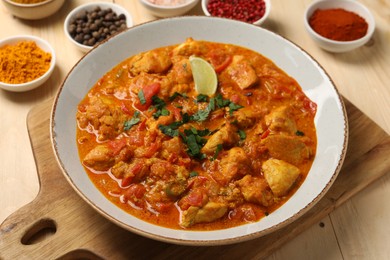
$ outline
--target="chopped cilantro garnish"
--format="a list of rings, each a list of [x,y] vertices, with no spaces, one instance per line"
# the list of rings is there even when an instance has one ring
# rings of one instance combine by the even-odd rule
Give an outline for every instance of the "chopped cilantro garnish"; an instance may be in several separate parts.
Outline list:
[[[191,120],[201,122],[201,121],[205,121],[209,115],[210,111],[207,109],[203,110],[198,110],[195,114],[191,116]]]
[[[191,171],[193,172],[190,172],[189,177],[192,178],[190,177],[195,177],[199,175],[199,173],[195,171]]]
[[[246,133],[242,130],[238,130],[238,134],[241,140],[244,140],[246,137]]]
[[[218,156],[218,155],[223,148],[222,144],[218,144],[215,152],[212,158],[212,160],[215,160]]]
[[[170,114],[169,110],[165,107],[166,105],[166,103],[161,99],[157,96],[156,95],[152,97],[152,102],[153,106],[156,110],[156,111],[153,115],[154,118],[156,119],[161,116],[167,116]]]
[[[188,97],[184,92],[183,94],[181,93],[176,92],[171,96],[170,95],[169,100],[172,101],[178,97],[179,97],[179,96],[184,98],[188,98]]]
[[[169,125],[168,126],[164,125],[160,125],[158,126],[161,132],[171,137],[174,137],[179,135],[179,131],[176,127],[176,129],[173,127]]]
[[[199,94],[196,98],[196,102],[199,102],[197,103],[202,102],[207,102],[208,100],[208,96],[203,94]]]
[[[154,114],[153,112],[153,117],[156,119],[160,117],[161,116],[166,116],[170,115],[170,114],[169,110],[164,107],[164,108],[157,110]]]
[[[192,158],[202,159],[206,158],[206,155],[201,153],[202,148],[208,140],[202,137],[212,134],[209,129],[199,130],[193,127],[184,130],[183,132],[179,131],[179,127],[191,121],[199,122],[206,121],[212,111],[226,107],[229,107],[230,116],[235,111],[243,107],[227,99],[224,99],[220,93],[216,97],[210,98],[206,95],[198,95],[195,102],[208,102],[206,109],[199,110],[191,116],[187,113],[182,114],[182,120],[180,121],[174,122],[168,125],[159,125],[159,129],[165,134],[172,137],[180,136],[188,148],[187,152]],[[164,101],[157,99],[153,99],[153,104],[159,110],[154,115],[156,118],[164,113],[169,113],[169,111],[164,112],[165,105]],[[217,158],[218,154],[222,149],[222,145],[219,145],[213,158],[213,159]],[[246,134],[241,129],[238,133],[242,140],[246,138]],[[170,99],[171,101],[181,94],[176,92]]]
[[[136,111],[131,119],[124,122],[124,130],[126,131],[131,129],[132,127],[133,126],[140,122],[139,113],[140,112]]]
[[[218,108],[222,108],[228,106],[231,102],[231,101],[227,99],[223,99],[222,95],[220,94],[218,94],[214,99]]]
[[[138,97],[140,101],[140,102],[143,106],[146,102],[146,101],[143,90],[141,88],[140,91],[138,93]]]
[[[304,136],[305,134],[301,131],[297,130],[295,134],[298,136]]]
[[[229,114],[232,115],[234,111],[235,111],[243,107],[243,106],[236,104],[232,102],[230,103],[229,104]]]
[[[156,95],[155,94],[152,98],[152,103],[155,108],[160,109],[166,106],[166,103],[163,101],[165,100],[163,100]]]

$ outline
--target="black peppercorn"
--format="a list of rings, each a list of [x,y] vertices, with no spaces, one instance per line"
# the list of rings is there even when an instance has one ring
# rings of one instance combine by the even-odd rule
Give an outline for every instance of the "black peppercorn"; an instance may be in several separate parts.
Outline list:
[[[103,9],[100,7],[94,7],[91,11],[87,11],[83,10],[76,14],[74,19],[71,23],[68,28],[69,33],[74,40],[82,44],[89,46],[93,46],[98,43],[115,34],[127,28],[126,21],[126,16],[123,14],[117,15],[111,8]]]

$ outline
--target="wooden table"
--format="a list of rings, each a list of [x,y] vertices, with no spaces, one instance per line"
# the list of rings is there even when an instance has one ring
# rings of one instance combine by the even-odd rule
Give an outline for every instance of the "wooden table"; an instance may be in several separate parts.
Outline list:
[[[0,38],[21,34],[30,34],[40,36],[51,43],[57,53],[57,67],[49,81],[38,89],[24,93],[0,92],[0,223],[19,208],[33,200],[38,193],[39,187],[37,172],[26,125],[27,115],[31,108],[53,97],[67,73],[83,54],[66,39],[63,33],[63,22],[67,13],[76,6],[88,1],[75,0],[67,1],[58,14],[39,21],[24,21],[10,15],[4,6],[0,6]],[[302,22],[304,10],[310,0],[297,0],[293,1],[273,0],[269,20],[262,26],[286,37],[299,45],[312,55],[322,65],[332,78],[342,94],[346,98],[387,132],[390,133],[390,26],[390,0],[361,0],[373,13],[377,24],[376,31],[373,38],[367,45],[349,53],[333,54],[324,51],[315,46],[306,33]],[[273,253],[268,259],[390,259],[390,227],[388,223],[390,216],[390,205],[387,200],[390,196],[390,176],[388,173],[311,227]],[[116,0],[115,2],[125,7],[133,16],[136,25],[156,18],[150,15],[136,0]],[[200,3],[189,13],[202,15]]]

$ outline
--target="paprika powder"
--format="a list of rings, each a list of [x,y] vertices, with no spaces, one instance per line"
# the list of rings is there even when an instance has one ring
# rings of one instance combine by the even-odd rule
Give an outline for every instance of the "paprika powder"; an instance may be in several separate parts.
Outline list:
[[[357,14],[353,12],[348,11],[341,8],[337,8],[333,9],[319,9],[315,10],[313,14],[309,19],[309,23],[312,29],[316,32],[322,36],[332,40],[341,41],[351,41],[356,40],[363,37],[367,32],[368,28],[368,24],[362,17]]]

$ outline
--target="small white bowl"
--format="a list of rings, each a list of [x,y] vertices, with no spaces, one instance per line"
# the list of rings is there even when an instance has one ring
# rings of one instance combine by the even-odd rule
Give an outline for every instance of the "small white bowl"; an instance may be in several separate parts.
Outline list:
[[[265,6],[265,12],[263,16],[258,20],[252,23],[255,25],[257,25],[259,26],[264,23],[264,22],[268,17],[270,13],[271,7],[271,1],[269,0],[264,0]],[[202,9],[205,15],[208,16],[212,16],[209,12],[207,6],[210,1],[211,0],[202,0],[201,5],[202,5]]]
[[[23,19],[34,20],[42,19],[52,15],[58,11],[62,6],[66,0],[49,0],[34,4],[23,4],[15,2],[11,0],[3,0],[4,6],[15,16]]]
[[[179,16],[184,14],[191,10],[199,1],[200,0],[185,0],[185,4],[171,5],[170,6],[164,5],[160,5],[154,4],[147,0],[139,0],[139,1],[149,12],[155,16],[164,18],[167,17]]]
[[[359,47],[365,44],[369,41],[373,34],[375,29],[375,21],[372,15],[368,9],[362,4],[357,1],[351,0],[320,0],[311,2],[307,8],[304,15],[304,24],[306,29],[313,41],[326,51],[338,53],[350,51]],[[329,39],[324,37],[320,35],[312,29],[308,21],[316,9],[334,9],[336,8],[340,8],[357,14],[363,18],[368,24],[368,29],[366,35],[359,39],[351,41],[338,41]]]
[[[52,73],[55,67],[56,61],[56,56],[54,50],[48,42],[38,37],[29,35],[17,35],[19,36],[14,36],[4,39],[0,41],[0,47],[6,45],[10,45],[15,44],[21,41],[34,41],[42,50],[51,54],[51,61],[49,69],[41,76],[34,80],[25,83],[17,84],[11,84],[3,82],[0,82],[0,88],[8,91],[17,92],[22,92],[31,90],[36,88],[40,86],[48,80]]]
[[[125,8],[117,4],[106,2],[92,2],[90,3],[84,4],[77,7],[70,12],[66,17],[64,23],[64,32],[69,41],[73,43],[77,48],[83,52],[86,52],[92,49],[95,46],[90,46],[82,44],[78,42],[70,35],[69,31],[69,27],[76,16],[79,12],[84,11],[92,11],[94,8],[99,7],[102,9],[106,9],[111,8],[117,15],[124,14],[126,17],[126,21],[127,27],[129,27],[133,26],[133,21],[132,17]]]

